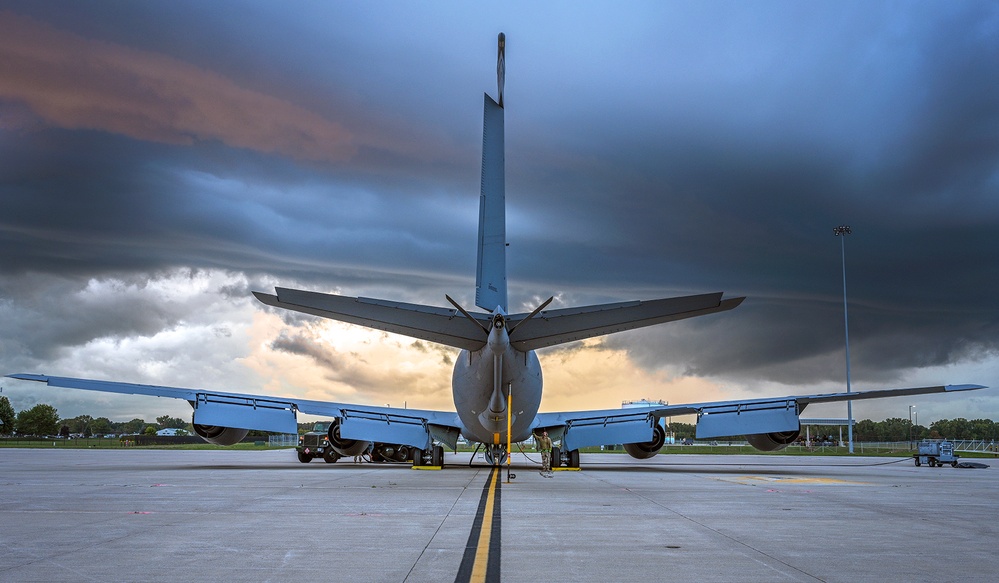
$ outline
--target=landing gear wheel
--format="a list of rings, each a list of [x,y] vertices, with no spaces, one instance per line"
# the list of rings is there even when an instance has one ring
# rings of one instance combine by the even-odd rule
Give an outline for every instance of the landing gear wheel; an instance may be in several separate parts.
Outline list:
[[[571,468],[580,468],[579,453],[578,449],[568,451],[568,462],[567,466]]]
[[[556,447],[552,447],[551,454],[551,466],[554,470],[554,468],[561,467],[562,463],[561,454],[560,448]]]
[[[324,462],[329,463],[335,463],[341,457],[336,451],[331,448],[327,448],[323,454],[323,458]]]
[[[443,467],[444,461],[444,451],[442,446],[438,445],[432,447],[432,459],[431,466]]]
[[[418,448],[412,448],[412,459],[414,467],[423,465],[423,450]]]
[[[308,463],[312,461],[312,456],[308,454],[306,454],[302,452],[298,452],[298,460],[302,463]]]

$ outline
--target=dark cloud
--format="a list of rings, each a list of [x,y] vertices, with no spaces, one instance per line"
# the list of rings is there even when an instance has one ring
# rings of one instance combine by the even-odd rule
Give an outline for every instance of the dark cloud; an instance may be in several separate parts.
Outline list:
[[[999,86],[994,68],[999,59],[999,9],[989,2],[912,6],[902,12],[892,3],[803,6],[775,1],[764,10],[701,3],[689,5],[640,4],[631,10],[558,4],[500,7],[394,5],[390,13],[361,5],[302,5],[109,2],[104,13],[72,2],[12,2],[1,19],[22,37],[0,40],[0,304],[5,320],[3,348],[22,362],[40,363],[97,339],[152,335],[183,323],[192,304],[164,304],[149,294],[87,295],[113,281],[140,291],[146,281],[205,271],[231,274],[215,295],[231,305],[253,305],[247,292],[287,286],[442,305],[445,292],[470,305],[478,195],[482,91],[495,92],[495,33],[507,32],[507,188],[511,301],[524,312],[553,294],[561,306],[714,291],[750,297],[733,313],[604,338],[603,347],[625,349],[640,365],[692,375],[795,386],[838,382],[842,375],[842,291],[839,223],[855,228],[846,241],[852,355],[857,378],[885,383],[929,369],[995,362],[999,348],[999,314],[989,296],[999,283]],[[343,370],[326,347],[291,333],[272,341],[276,350],[307,357],[329,369]],[[339,379],[377,391],[360,373]],[[282,312],[291,330],[310,320]],[[995,379],[940,379],[994,384]]]

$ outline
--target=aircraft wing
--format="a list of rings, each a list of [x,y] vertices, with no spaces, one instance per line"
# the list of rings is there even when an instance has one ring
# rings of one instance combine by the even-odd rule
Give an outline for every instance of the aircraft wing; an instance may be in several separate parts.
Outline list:
[[[554,439],[561,437],[566,451],[589,446],[614,444],[643,443],[652,441],[655,422],[662,417],[697,414],[696,436],[700,439],[741,435],[753,435],[794,431],[799,429],[799,415],[808,404],[952,392],[983,389],[983,385],[963,384],[953,385],[834,393],[672,405],[655,405],[644,407],[586,411],[538,413],[533,429],[537,430],[546,429]]]
[[[451,446],[461,428],[456,412],[392,408],[310,400],[286,397],[234,393],[199,389],[169,387],[32,374],[12,374],[7,377],[21,380],[41,382],[49,386],[96,391],[184,399],[194,407],[193,423],[201,425],[297,434],[297,412],[343,420],[341,434],[344,438],[410,445],[426,449],[430,436]]]
[[[485,345],[487,337],[480,328],[453,309],[358,297],[352,297],[283,288],[276,288],[277,295],[252,292],[258,300],[268,305],[360,325],[472,351],[480,349]],[[487,314],[471,314],[487,328],[491,317]]]
[[[628,302],[543,311],[536,316],[525,321],[526,314],[508,317],[512,330],[510,344],[520,351],[534,350],[559,344],[642,327],[694,317],[733,309],[742,303],[744,297],[722,299],[722,293],[705,294],[653,300]]]

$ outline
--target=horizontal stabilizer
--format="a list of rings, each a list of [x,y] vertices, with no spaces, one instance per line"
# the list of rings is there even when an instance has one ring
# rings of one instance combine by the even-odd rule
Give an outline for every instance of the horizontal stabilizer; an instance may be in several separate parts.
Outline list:
[[[511,344],[518,350],[527,351],[637,328],[730,310],[738,306],[745,298],[722,299],[722,293],[716,293],[643,301],[638,301],[545,311],[521,324],[517,316],[508,318],[516,333],[511,335]]]
[[[476,325],[452,309],[365,298],[360,298],[281,288],[276,288],[277,296],[253,291],[257,299],[268,305],[337,320],[468,350],[477,350],[485,346],[486,340],[482,327]],[[472,316],[481,318],[485,327],[489,325],[489,314],[477,314]]]

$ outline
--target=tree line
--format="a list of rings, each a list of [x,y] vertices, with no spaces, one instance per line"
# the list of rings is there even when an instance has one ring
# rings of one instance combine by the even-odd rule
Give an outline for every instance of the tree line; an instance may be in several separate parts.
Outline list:
[[[124,422],[116,422],[104,417],[95,418],[87,414],[65,419],[60,418],[55,407],[47,404],[39,404],[16,413],[6,396],[0,396],[0,435],[63,436],[77,435],[87,437],[113,434],[118,435],[153,434],[160,429],[171,428],[190,430],[188,421],[166,415],[158,417],[154,423],[137,418]]]
[[[95,435],[124,434],[128,435],[155,433],[158,429],[171,428],[184,429],[191,432],[190,423],[186,420],[165,415],[156,418],[155,424],[137,418],[124,422],[114,422],[105,417],[94,417],[84,415],[62,420],[53,406],[45,404],[39,404],[16,413],[6,396],[0,396],[0,435],[81,435],[87,437]],[[912,424],[909,419],[892,418],[882,421],[863,420],[855,423],[853,440],[867,442],[886,442],[931,439],[976,440],[999,441],[999,423],[989,419],[968,420],[964,418],[938,420],[927,426]],[[675,422],[668,426],[678,439],[695,438],[696,429],[694,424]],[[828,434],[836,429],[829,426],[810,426],[808,432],[816,438]],[[299,433],[312,430],[313,423],[299,423]],[[266,432],[251,432],[255,434],[266,435]],[[802,436],[807,432],[803,425]]]

